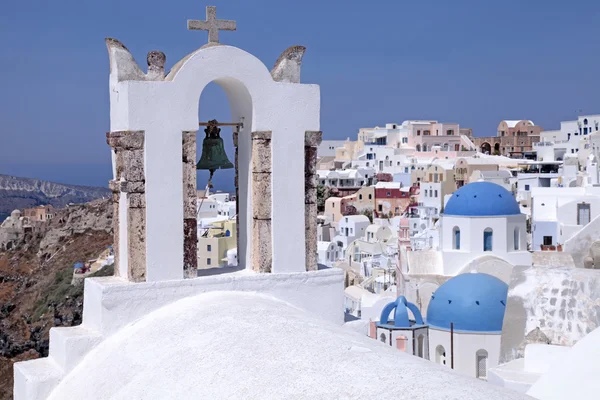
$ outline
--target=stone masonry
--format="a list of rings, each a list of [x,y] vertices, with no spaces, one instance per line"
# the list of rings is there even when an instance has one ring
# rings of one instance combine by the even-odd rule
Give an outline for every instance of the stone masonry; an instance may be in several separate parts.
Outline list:
[[[239,169],[238,160],[238,140],[239,132],[234,129],[233,136],[233,142],[235,150],[235,155],[234,164],[235,170],[234,181],[236,204],[236,214],[237,218],[236,223],[236,236],[239,242],[239,231],[240,227],[239,218],[240,213],[239,212],[240,208],[239,185],[239,178],[238,176],[239,172],[238,167]],[[238,254],[239,257],[239,251]]]
[[[317,155],[317,149],[322,140],[322,131],[307,131],[305,134],[305,243],[306,271],[317,270],[318,255],[317,252]]]
[[[184,220],[184,278],[193,278],[197,276],[197,191],[196,164],[196,131],[184,131],[182,135],[182,153],[183,175],[183,196],[184,202],[183,206]]]
[[[113,192],[115,228],[114,233],[115,265],[115,274],[118,274],[118,263],[121,259],[119,245],[119,202],[123,193],[127,196],[127,202],[128,264],[127,280],[136,282],[145,281],[146,277],[146,207],[144,161],[144,131],[116,131],[107,133],[107,144],[115,151],[116,171],[117,179],[110,182],[110,186]]]
[[[272,271],[272,223],[271,219],[272,205],[272,176],[271,131],[258,131],[251,134],[252,140],[252,207],[253,217],[252,240],[252,262],[254,271],[264,273]]]

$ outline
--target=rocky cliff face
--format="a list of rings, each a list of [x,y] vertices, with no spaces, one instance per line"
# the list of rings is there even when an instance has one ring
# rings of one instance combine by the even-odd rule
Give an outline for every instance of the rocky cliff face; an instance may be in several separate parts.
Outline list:
[[[12,398],[13,362],[47,356],[49,329],[54,326],[73,326],[81,323],[83,296],[83,285],[71,286],[74,263],[94,259],[112,243],[112,200],[105,199],[79,205],[73,205],[57,211],[56,217],[49,223],[46,230],[40,235],[32,236],[10,251],[0,253],[0,400]],[[112,274],[112,270],[106,266],[97,273]]]
[[[105,188],[91,187],[62,184],[28,178],[22,178],[5,175],[0,174],[0,221],[10,214],[11,210],[48,204],[58,208],[63,207],[71,203],[76,204],[84,203],[101,198],[108,198],[110,194],[109,189]]]

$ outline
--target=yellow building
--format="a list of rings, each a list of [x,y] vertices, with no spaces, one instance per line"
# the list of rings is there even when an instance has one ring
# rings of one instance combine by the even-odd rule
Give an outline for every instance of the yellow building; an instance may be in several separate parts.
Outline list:
[[[228,251],[237,248],[236,219],[231,220],[217,221],[212,223],[210,228],[199,231],[197,256],[198,254],[198,269],[206,269],[218,267],[223,267],[228,265],[227,256]]]

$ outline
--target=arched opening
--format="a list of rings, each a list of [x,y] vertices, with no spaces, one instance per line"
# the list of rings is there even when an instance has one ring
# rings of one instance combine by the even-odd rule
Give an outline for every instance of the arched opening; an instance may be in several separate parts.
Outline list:
[[[442,345],[438,345],[436,348],[436,350],[435,354],[436,354],[435,358],[435,362],[442,365],[446,365],[446,352],[443,346]]]
[[[422,145],[418,144],[416,146],[416,151],[419,152],[421,151],[421,146]]]
[[[479,379],[487,380],[488,355],[488,351],[481,349],[476,352],[476,377]]]
[[[494,152],[495,154],[499,154],[500,152],[500,143],[495,143],[494,146]]]
[[[493,249],[493,230],[490,228],[486,228],[483,233],[483,251],[492,251]]]
[[[212,188],[208,188],[209,171],[205,169],[198,169],[196,174],[198,194],[197,199],[198,275],[210,275],[224,273],[242,269],[250,265],[251,251],[252,225],[248,218],[252,216],[251,187],[251,149],[252,100],[246,87],[239,81],[229,78],[222,78],[209,83],[200,94],[198,116],[201,124],[214,119],[221,123],[237,123],[242,122],[244,126],[219,126],[219,134],[222,140],[222,149],[209,148],[213,153],[222,154],[224,163],[228,160],[234,168],[216,169],[212,180]],[[203,143],[208,134],[205,132],[206,126],[200,126],[196,138],[196,163],[200,160],[207,147],[203,148]],[[209,211],[204,206],[205,202],[216,204]],[[234,136],[237,131],[237,165]],[[233,251],[237,253],[236,258],[226,256]]]
[[[423,358],[424,356],[424,335],[422,334],[418,336],[418,345],[417,356]]]
[[[481,152],[485,154],[491,154],[491,147],[490,143],[486,142],[483,142],[481,146]]]
[[[514,232],[514,239],[513,237],[514,245],[514,250],[520,250],[520,229],[517,227],[515,227]]]
[[[386,341],[387,337],[386,337],[385,333],[381,333],[380,336],[380,341],[384,343],[386,343]]]
[[[460,231],[459,227],[455,226],[453,229],[453,244],[452,248],[455,250],[460,250]]]
[[[423,152],[427,152],[428,150],[427,144],[423,144],[422,148],[423,150]]]

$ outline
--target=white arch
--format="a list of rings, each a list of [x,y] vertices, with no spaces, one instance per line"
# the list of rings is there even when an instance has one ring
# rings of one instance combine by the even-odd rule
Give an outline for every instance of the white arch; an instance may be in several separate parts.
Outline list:
[[[219,84],[227,94],[233,121],[244,117],[244,127],[239,137],[240,236],[239,261],[248,268],[252,259],[249,242],[251,236],[251,175],[249,171],[251,150],[250,131],[272,131],[272,204],[286,204],[286,207],[272,207],[272,258],[273,272],[299,272],[305,270],[305,246],[303,240],[294,241],[286,240],[290,234],[300,237],[304,236],[304,185],[289,185],[289,181],[304,182],[304,168],[284,168],[288,165],[304,165],[305,132],[320,130],[320,95],[318,86],[274,81],[265,65],[251,54],[232,46],[216,45],[200,48],[180,61],[163,81],[128,80],[119,82],[117,74],[111,74],[111,131],[141,130],[145,132],[145,159],[161,160],[161,163],[145,163],[147,222],[147,280],[181,279],[183,260],[183,192],[181,188],[182,176],[182,131],[198,131],[198,108],[201,92],[211,81]]]

